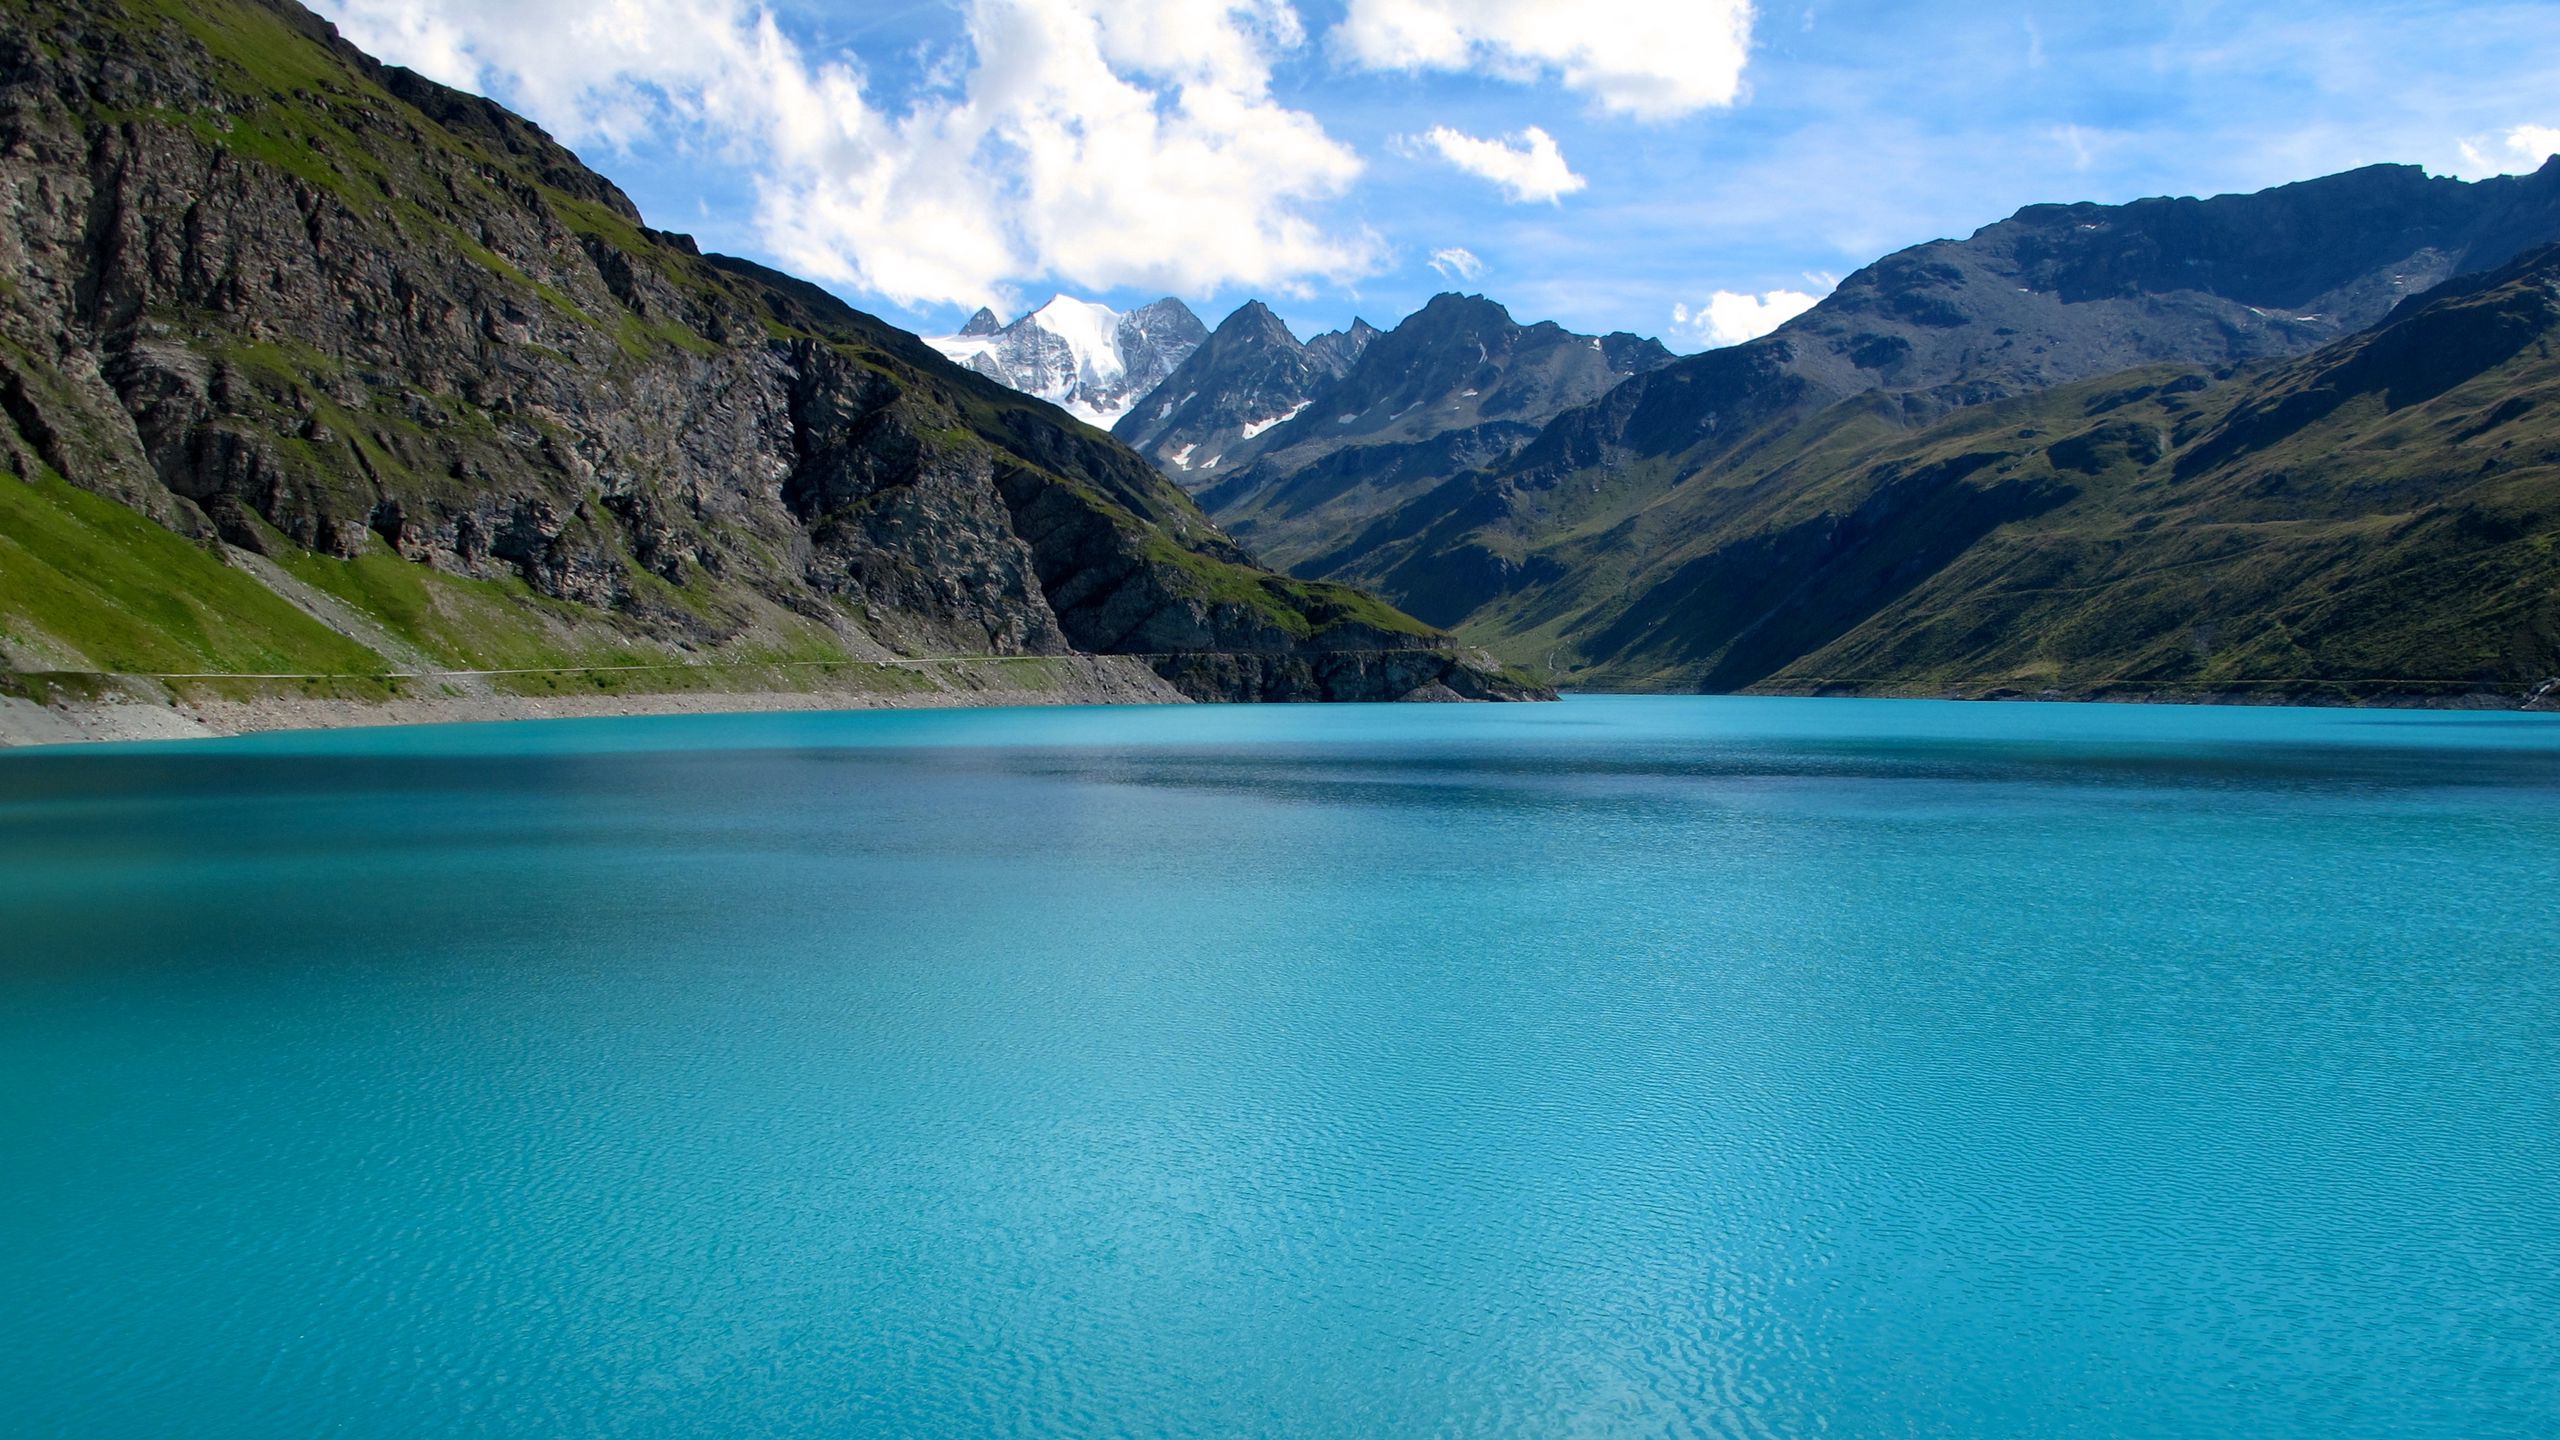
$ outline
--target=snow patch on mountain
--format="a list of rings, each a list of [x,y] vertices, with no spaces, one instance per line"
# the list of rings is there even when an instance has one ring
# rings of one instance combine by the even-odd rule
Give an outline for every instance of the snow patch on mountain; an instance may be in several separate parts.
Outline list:
[[[1241,428],[1241,438],[1251,439],[1277,426],[1295,418],[1312,404],[1312,400],[1302,400],[1290,409],[1278,415],[1246,423]]]

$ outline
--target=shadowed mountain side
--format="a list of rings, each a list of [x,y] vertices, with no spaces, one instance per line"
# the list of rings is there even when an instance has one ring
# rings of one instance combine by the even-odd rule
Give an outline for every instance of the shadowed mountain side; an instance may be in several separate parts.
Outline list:
[[[1276,314],[1256,300],[1234,311],[1170,376],[1114,427],[1114,436],[1153,458],[1166,473],[1193,490],[1240,469],[1267,446],[1266,438],[1311,402],[1313,396],[1347,372],[1377,332],[1364,322],[1301,345]]]
[[[1444,624],[1466,620],[1517,587],[1549,583],[1532,555],[1560,556],[1593,532],[1632,522],[1676,488],[1751,468],[1750,450],[1800,423],[1836,424],[1842,414],[1910,430],[1959,409],[2155,363],[2215,369],[2303,352],[2378,322],[2406,299],[2453,276],[2499,266],[2527,246],[2560,238],[2560,161],[2534,175],[2467,184],[2404,167],[2376,167],[2250,195],[2030,208],[1967,239],[1914,247],[1855,274],[1816,308],[1760,341],[1688,357],[1633,378],[1596,402],[1562,413],[1513,460],[1405,500],[1418,515],[1388,515],[1306,558],[1280,552],[1300,573],[1367,582]],[[1816,423],[1811,418],[1845,402],[1852,408]],[[1256,535],[1240,512],[1239,534]]]
[[[2007,481],[1985,487],[1964,484],[1965,476],[1990,458],[1971,454],[1884,480],[1870,497],[1846,514],[1826,513],[1734,542],[1680,565],[1589,640],[1590,653],[1651,656],[1698,676],[1696,688],[1713,693],[1745,689],[1836,640],[1900,599],[2004,523],[2049,512],[2071,500],[2073,489],[2044,480]]]
[[[716,689],[718,666],[888,661],[904,656],[1140,655],[1204,699],[1354,699],[1522,693],[1424,626],[1357,592],[1262,571],[1142,458],[1057,409],[952,364],[924,343],[799,281],[647,228],[622,194],[521,118],[365,57],[290,0],[29,2],[0,22],[0,262],[0,467],[30,485],[13,573],[0,579],[0,657],[14,671],[342,676],[353,694],[393,673],[674,671]],[[232,578],[178,592],[168,547],[51,485],[54,478],[150,518]]]
[[[1525,554],[1539,583],[1505,596],[1469,627],[1523,660],[1550,656],[1573,686],[1854,692],[2517,701],[2560,674],[2560,375],[2560,246],[2398,310],[2387,324],[2293,361],[2262,364],[2221,385],[2194,371],[2144,370],[1960,412],[1915,435],[1852,402],[1747,447],[1716,475],[1697,477],[1639,515]]]
[[[1325,336],[1298,351],[1269,312],[1250,305],[1221,329],[1237,331],[1232,346],[1203,348],[1120,431],[1190,488],[1238,538],[1272,563],[1299,567],[1367,524],[1462,472],[1506,461],[1558,413],[1605,395],[1619,382],[1672,360],[1658,343],[1630,335],[1579,336],[1550,323],[1521,326],[1500,306],[1480,296],[1443,294],[1390,331],[1354,348],[1360,325],[1336,347]],[[1206,413],[1227,427],[1212,437],[1184,419]],[[1328,369],[1324,356],[1352,352],[1352,364]]]

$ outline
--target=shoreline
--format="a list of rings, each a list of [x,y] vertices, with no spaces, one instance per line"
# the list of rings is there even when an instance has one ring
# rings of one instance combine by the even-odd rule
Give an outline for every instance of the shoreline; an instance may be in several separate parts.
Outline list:
[[[2146,687],[2113,683],[2083,688],[2028,691],[2007,685],[1967,687],[1836,683],[1756,688],[1735,693],[1785,698],[1938,700],[1970,703],[2177,705],[2277,708],[2434,710],[2527,713],[2560,713],[2560,678],[2525,692],[2491,690],[2460,682],[2375,681],[2227,683],[2219,687]]]
[[[1048,664],[1030,675],[1001,661],[960,662],[935,670],[929,688],[828,688],[541,694],[483,693],[360,699],[291,695],[178,695],[141,677],[97,677],[92,694],[41,701],[0,691],[0,748],[222,738],[253,733],[659,715],[1198,703],[1128,656],[1039,657]],[[2088,692],[1839,685],[1731,692],[1734,698],[1916,700],[1967,703],[2170,705],[2330,709],[2346,708],[2560,714],[2560,681],[2527,695],[2477,690],[2424,693],[2398,688],[2359,695],[2344,686],[2306,690],[2142,690],[2111,688]],[[1692,691],[1566,691],[1581,696],[1680,696]]]
[[[1967,705],[2218,705],[2263,710],[2504,710],[2521,715],[2549,715],[2560,710],[2560,687],[2544,687],[2522,695],[2507,689],[2443,689],[2434,693],[2413,689],[2376,689],[2360,693],[2351,683],[2308,689],[2132,689],[2123,686],[2088,689],[1951,689],[1914,684],[1910,687],[1845,687],[1841,684],[1801,687],[1744,688],[1730,694],[1763,694],[1771,700],[1949,700]]]
[[[284,694],[181,694],[143,677],[93,677],[87,695],[54,694],[45,701],[0,691],[0,749],[92,743],[210,739],[257,733],[533,720],[661,715],[893,709],[965,709],[1019,706],[1194,704],[1142,661],[1116,656],[1039,657],[1036,668],[1000,661],[962,662],[902,674],[928,676],[927,684],[893,688],[829,687],[537,694],[455,693],[360,699]]]

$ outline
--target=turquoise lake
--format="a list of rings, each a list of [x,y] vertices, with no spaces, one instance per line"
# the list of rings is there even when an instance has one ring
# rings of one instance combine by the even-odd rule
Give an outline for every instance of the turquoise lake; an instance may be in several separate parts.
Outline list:
[[[390,730],[0,755],[0,1432],[12,1436],[922,1436],[2551,1437],[2560,1422],[2560,718],[2473,714],[1663,698],[1506,707],[1188,708],[694,717]]]

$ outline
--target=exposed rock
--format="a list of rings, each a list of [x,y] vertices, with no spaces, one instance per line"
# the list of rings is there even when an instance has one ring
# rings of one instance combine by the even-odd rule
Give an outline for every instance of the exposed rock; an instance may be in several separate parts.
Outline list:
[[[603,612],[636,639],[690,646],[729,638],[728,597],[753,595],[859,642],[930,654],[1060,655],[1121,640],[1087,617],[1117,608],[1190,615],[1181,649],[1253,649],[1312,662],[1336,645],[1418,652],[1420,667],[1469,665],[1422,626],[1356,632],[1323,619],[1353,599],[1267,577],[1146,463],[1055,409],[953,366],[922,342],[795,280],[648,228],[621,192],[504,108],[371,61],[290,0],[207,0],[188,6],[29,0],[0,20],[0,426],[0,464],[51,471],[180,529],[258,551],[358,556],[374,545],[455,576],[519,580],[545,598]],[[1275,698],[1396,698],[1405,668],[1363,664],[1372,681],[1276,680],[1259,688]],[[1151,309],[1128,318],[1149,344],[1178,339],[1182,317]]]
[[[1520,326],[1502,306],[1480,296],[1443,294],[1389,332],[1362,337],[1363,326],[1322,346],[1297,347],[1269,313],[1253,306],[1228,323],[1240,329],[1237,365],[1221,371],[1176,377],[1140,408],[1141,417],[1171,401],[1192,428],[1140,435],[1141,448],[1198,493],[1206,508],[1259,555],[1283,566],[1302,567],[1377,517],[1431,490],[1455,474],[1508,461],[1555,416],[1673,359],[1657,342],[1626,334],[1580,336],[1551,323]],[[1330,367],[1345,355],[1354,357],[1335,375]]]

